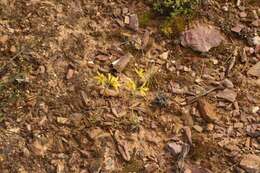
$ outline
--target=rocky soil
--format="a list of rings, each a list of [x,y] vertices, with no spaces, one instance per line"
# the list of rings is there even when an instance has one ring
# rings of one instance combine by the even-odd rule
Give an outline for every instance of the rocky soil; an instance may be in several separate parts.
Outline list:
[[[166,18],[155,13],[148,1],[112,0],[58,0],[0,0],[0,167],[1,173],[131,173],[166,173],[260,173],[260,167],[260,2],[256,0],[229,0],[204,1],[188,22],[183,15],[169,27],[175,34],[163,34],[162,27]],[[177,29],[185,22],[183,30]]]

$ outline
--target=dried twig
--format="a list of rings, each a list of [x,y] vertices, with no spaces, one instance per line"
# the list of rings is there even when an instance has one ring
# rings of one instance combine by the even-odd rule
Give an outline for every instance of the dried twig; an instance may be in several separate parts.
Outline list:
[[[9,65],[12,61],[23,53],[25,49],[21,49],[18,53],[9,59],[7,63],[2,66],[0,70],[0,74],[4,72],[6,69],[7,65]]]
[[[223,88],[222,86],[218,86],[213,88],[212,88],[199,95],[198,95],[191,99],[185,104],[183,105],[186,105],[191,104],[195,102],[200,98],[207,95],[212,92],[220,89],[224,89]]]

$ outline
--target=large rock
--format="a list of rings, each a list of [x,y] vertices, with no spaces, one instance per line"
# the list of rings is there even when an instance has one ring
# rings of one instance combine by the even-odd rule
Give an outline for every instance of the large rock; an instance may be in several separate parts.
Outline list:
[[[208,52],[211,48],[216,47],[221,43],[224,39],[220,32],[218,30],[211,26],[207,25],[200,25],[202,26],[198,26],[193,29],[188,30],[184,32],[183,33],[181,37],[181,42],[182,46],[187,47],[189,47],[196,51],[203,52]]]
[[[240,163],[240,167],[247,171],[249,173],[260,173],[260,157],[256,155],[250,154],[246,155],[245,155],[241,161]]]

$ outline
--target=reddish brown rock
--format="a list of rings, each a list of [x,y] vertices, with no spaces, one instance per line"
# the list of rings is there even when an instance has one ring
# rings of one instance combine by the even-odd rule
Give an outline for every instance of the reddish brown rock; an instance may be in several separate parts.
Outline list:
[[[216,47],[221,44],[221,43],[224,39],[220,32],[216,29],[214,27],[205,25],[197,26],[197,27],[184,32],[183,33],[181,37],[181,42],[182,46],[187,47],[189,47],[196,51],[203,52],[208,52],[211,48]]]
[[[218,121],[220,119],[218,115],[215,110],[216,110],[215,106],[209,103],[205,100],[202,99],[198,101],[198,109],[200,113],[200,114],[206,121],[211,122]]]
[[[231,28],[231,31],[238,33],[240,33],[245,26],[240,24],[237,25]]]
[[[115,60],[112,64],[114,69],[119,72],[122,72],[133,57],[133,55],[129,53],[127,54],[124,56],[123,56],[119,59]]]

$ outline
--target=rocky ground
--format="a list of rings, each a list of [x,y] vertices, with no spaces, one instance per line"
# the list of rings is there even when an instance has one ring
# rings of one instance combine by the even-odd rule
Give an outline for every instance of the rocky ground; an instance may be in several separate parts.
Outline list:
[[[136,172],[155,173],[160,172],[211,173],[245,173],[260,173],[260,21],[260,5],[258,0],[244,0],[230,1],[220,0],[203,2],[192,19],[187,22],[183,16],[165,28],[165,18],[154,13],[149,3],[144,1],[110,0],[79,0],[75,1],[65,0],[0,0],[0,153],[0,173],[95,173],[104,172],[125,173]],[[162,32],[162,28],[169,33]]]

